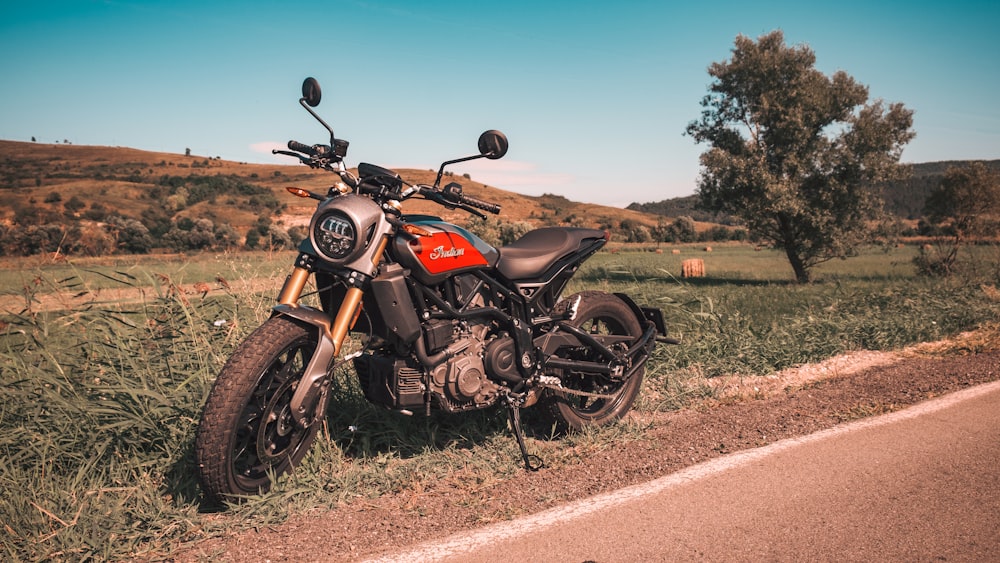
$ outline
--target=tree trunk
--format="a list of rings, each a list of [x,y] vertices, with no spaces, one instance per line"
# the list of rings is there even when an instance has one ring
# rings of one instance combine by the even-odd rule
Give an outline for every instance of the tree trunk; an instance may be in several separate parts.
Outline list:
[[[809,283],[811,280],[810,273],[801,258],[791,245],[786,245],[785,250],[790,263],[793,269],[797,283]]]
[[[776,218],[781,236],[781,242],[794,273],[798,283],[808,283],[811,281],[808,269],[798,250],[795,231],[792,227],[793,223],[789,217],[783,214],[779,214]]]

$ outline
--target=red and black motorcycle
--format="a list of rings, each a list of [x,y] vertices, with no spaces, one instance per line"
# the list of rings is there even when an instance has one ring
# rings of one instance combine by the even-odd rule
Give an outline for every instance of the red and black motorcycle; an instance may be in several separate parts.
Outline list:
[[[607,243],[608,232],[586,228],[550,227],[531,231],[513,243],[496,249],[465,229],[432,216],[403,214],[403,202],[416,197],[486,218],[481,212],[499,213],[500,206],[464,195],[458,183],[440,186],[445,166],[478,158],[499,159],[507,153],[508,141],[500,131],[486,131],[479,138],[477,155],[443,162],[433,185],[411,185],[391,170],[362,162],[355,177],[343,164],[348,145],[313,111],[322,97],[316,80],[305,80],[300,104],[330,132],[330,145],[307,145],[290,140],[287,151],[273,152],[294,156],[308,166],[336,173],[341,179],[323,195],[288,187],[293,194],[319,201],[291,274],[287,277],[270,319],[249,335],[223,367],[209,395],[197,432],[195,452],[203,490],[208,498],[220,500],[267,491],[273,478],[291,469],[307,452],[325,416],[334,368],[350,358],[367,400],[406,414],[434,409],[455,412],[504,406],[528,470],[538,468],[538,460],[526,452],[518,409],[536,405],[564,431],[616,420],[629,410],[639,391],[645,364],[657,341],[669,342],[660,310],[638,306],[627,295],[585,291],[563,299],[561,292],[583,262]],[[315,277],[321,308],[308,307],[298,302],[310,275]],[[357,333],[366,346],[337,363],[349,331]]]

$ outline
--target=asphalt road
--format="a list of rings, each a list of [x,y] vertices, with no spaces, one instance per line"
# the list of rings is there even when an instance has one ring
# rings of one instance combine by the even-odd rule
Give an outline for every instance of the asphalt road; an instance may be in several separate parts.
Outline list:
[[[728,455],[657,480],[452,537],[442,542],[418,546],[384,559],[392,561],[530,562],[742,561],[1000,561],[1000,381],[940,397],[892,414],[863,420],[804,437],[782,441],[763,448]]]

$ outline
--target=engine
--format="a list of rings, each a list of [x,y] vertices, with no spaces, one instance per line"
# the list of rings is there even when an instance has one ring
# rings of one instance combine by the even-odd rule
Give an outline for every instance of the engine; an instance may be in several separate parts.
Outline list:
[[[501,388],[487,377],[483,358],[489,326],[480,324],[472,325],[450,319],[427,322],[424,327],[424,341],[430,355],[436,354],[448,348],[453,354],[451,358],[428,370],[413,358],[380,353],[364,354],[353,360],[361,386],[370,401],[395,409],[407,410],[424,406],[428,399],[437,407],[447,412],[456,412],[479,409],[495,404]]]
[[[487,407],[495,403],[498,397],[499,387],[487,377],[483,361],[484,337],[487,327],[480,325],[462,333],[460,328],[456,330],[455,340],[450,346],[460,345],[464,348],[457,355],[433,369],[431,373],[431,393],[440,408],[450,412]]]

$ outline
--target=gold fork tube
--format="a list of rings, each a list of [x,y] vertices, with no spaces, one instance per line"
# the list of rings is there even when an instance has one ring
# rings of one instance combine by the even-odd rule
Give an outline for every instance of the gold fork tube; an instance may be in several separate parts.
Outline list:
[[[348,331],[356,322],[363,294],[362,288],[350,287],[347,291],[336,317],[331,326],[331,338],[335,346],[334,357],[339,356]],[[385,236],[379,241],[376,250],[373,254],[372,265],[377,269],[383,253],[389,242],[389,237]]]
[[[331,327],[331,339],[334,344],[334,351],[333,356],[338,358],[348,331],[352,324],[356,316],[362,298],[363,292],[360,288],[352,287],[347,290],[347,292],[336,317]]]
[[[286,279],[278,298],[278,303],[284,305],[296,305],[301,295],[310,274],[310,272],[304,268],[296,267],[290,275]]]

